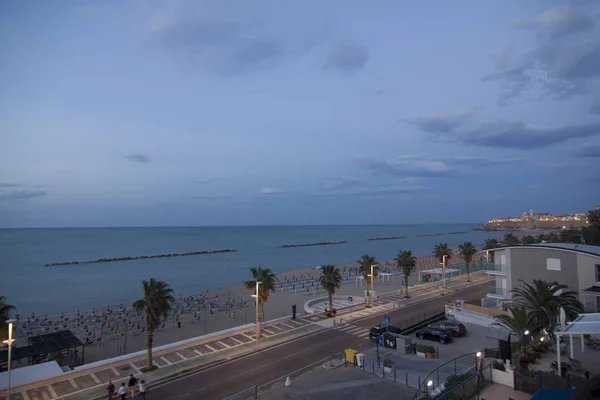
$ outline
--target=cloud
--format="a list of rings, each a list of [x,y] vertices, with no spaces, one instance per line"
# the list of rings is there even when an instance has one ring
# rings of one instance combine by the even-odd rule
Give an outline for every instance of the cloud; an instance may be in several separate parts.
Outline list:
[[[289,193],[291,192],[291,190],[281,189],[283,188],[269,187],[265,187],[261,189],[260,190],[259,194],[266,195],[277,195]]]
[[[48,194],[46,190],[40,189],[41,185],[31,185],[9,184],[0,184],[0,201],[12,201],[29,199],[37,197],[44,196]]]
[[[563,99],[588,93],[589,87],[600,80],[600,44],[597,39],[600,35],[599,27],[593,22],[600,20],[600,3],[591,1],[571,1],[569,5],[552,8],[530,19],[517,21],[514,26],[520,29],[528,29],[536,35],[536,41],[533,47],[510,63],[505,60],[496,63],[496,71],[483,77],[483,82],[496,82],[500,85],[499,104],[506,105],[523,93],[534,87],[539,87],[544,95],[549,95],[556,99]],[[589,111],[596,112],[596,106],[592,103]]]
[[[359,186],[363,184],[363,180],[359,178],[351,177],[347,177],[341,176],[339,177],[331,177],[325,178],[328,182],[326,186],[327,188],[334,189],[345,188],[350,187]]]
[[[462,135],[460,139],[463,143],[483,146],[520,149],[526,149],[541,148],[556,144],[565,142],[571,139],[588,137],[600,134],[600,122],[596,122],[582,125],[576,125],[553,127],[545,127],[531,126],[521,122],[497,122],[485,124]]]
[[[383,161],[370,158],[362,158],[358,160],[360,165],[376,174],[381,174],[401,176],[420,177],[438,177],[456,175],[457,171],[449,167],[444,163],[440,161],[432,161],[420,158],[420,156],[408,155],[410,156],[402,156],[390,161]]]
[[[509,165],[523,162],[527,160],[526,158],[500,159],[494,159],[483,157],[455,157],[453,158],[448,158],[447,160],[448,162],[458,164],[476,167],[496,166],[505,165]]]
[[[337,43],[332,47],[325,63],[325,68],[334,68],[346,72],[355,72],[363,68],[369,60],[369,53],[367,48],[359,44],[343,43]]]
[[[587,158],[600,158],[600,143],[589,143],[581,146],[574,151],[573,154],[578,157]]]
[[[137,154],[133,154],[125,157],[127,159],[134,162],[141,163],[147,163],[149,162],[149,158],[145,155]]]
[[[455,113],[450,113],[446,114],[436,113],[420,117],[406,119],[405,122],[416,127],[421,130],[433,134],[446,134],[454,132],[458,128],[465,124],[471,117],[473,113],[472,109]]]

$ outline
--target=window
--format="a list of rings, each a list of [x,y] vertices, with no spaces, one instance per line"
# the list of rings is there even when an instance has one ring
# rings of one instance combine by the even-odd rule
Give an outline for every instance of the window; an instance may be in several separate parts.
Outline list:
[[[547,270],[556,271],[561,271],[561,264],[560,259],[548,258],[547,259]]]
[[[595,266],[596,280],[597,283],[600,283],[600,264],[596,264]]]

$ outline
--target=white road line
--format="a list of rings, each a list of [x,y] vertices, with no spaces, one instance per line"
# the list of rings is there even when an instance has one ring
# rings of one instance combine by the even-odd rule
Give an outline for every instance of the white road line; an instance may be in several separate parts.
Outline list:
[[[222,345],[226,348],[230,348],[231,346],[228,345],[222,341],[220,341],[216,342]]]
[[[100,384],[101,382],[99,378],[94,374],[96,373],[90,373],[89,375],[96,384]]]
[[[191,393],[187,393],[182,395],[178,398],[184,398],[191,395]]]
[[[355,334],[361,331],[363,331],[364,328],[359,327],[355,327],[354,329],[346,331],[343,333],[351,334]]]
[[[73,388],[74,389],[79,389],[78,385],[76,383],[73,379],[68,379],[69,382]]]
[[[47,387],[49,392],[53,398],[56,397],[57,397],[57,395],[55,391],[51,385],[50,383],[49,385],[45,386]]]
[[[30,399],[26,391],[22,391],[21,393],[20,391],[21,397],[22,395],[23,400],[30,400]]]
[[[290,322],[295,324],[299,326],[303,326],[304,325],[294,320],[290,320]]]
[[[182,360],[183,361],[187,360],[187,358],[180,353],[179,352],[175,352],[175,354],[179,356]]]
[[[199,355],[203,355],[203,353],[196,349],[193,349],[193,351]]]
[[[284,322],[281,322],[281,324],[286,326],[290,328],[291,329],[295,329],[295,327],[288,324]]]
[[[244,343],[238,340],[233,337],[230,337],[230,339],[238,343],[238,344],[242,344]]]
[[[204,344],[205,347],[213,351],[214,352],[216,352],[219,351],[209,345],[208,344]]]
[[[43,400],[50,400],[50,398],[48,394],[44,391],[43,393],[42,391],[42,396]],[[38,400],[37,397],[36,400]]]
[[[120,372],[113,367],[110,368],[113,373],[117,376],[120,376],[121,375]]]
[[[159,358],[164,361],[167,365],[172,365],[172,362],[167,359],[166,357],[160,356]]]
[[[356,335],[360,337],[367,336],[367,337],[369,336],[369,332],[367,331],[361,334]]]
[[[356,328],[356,326],[354,325],[345,325],[341,327],[340,326],[339,331],[340,331],[344,332]]]
[[[274,325],[270,325],[269,328],[274,328],[280,331],[282,331],[282,330],[281,328]]]

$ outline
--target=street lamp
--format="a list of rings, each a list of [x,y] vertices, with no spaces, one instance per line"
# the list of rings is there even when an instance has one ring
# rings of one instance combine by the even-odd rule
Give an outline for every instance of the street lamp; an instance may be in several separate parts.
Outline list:
[[[371,292],[374,292],[374,268],[379,268],[379,265],[371,265],[371,274],[369,275],[371,278],[371,289],[370,287]],[[371,307],[373,307],[373,298],[372,293],[370,293],[371,301]]]
[[[11,391],[11,375],[12,353],[12,344],[14,340],[12,336],[13,328],[13,324],[17,321],[14,319],[10,319],[5,322],[8,324],[8,339],[4,341],[8,346],[8,376],[7,395],[6,399],[10,399]]]
[[[524,332],[523,341],[524,341],[523,346],[524,346],[524,350],[526,350],[527,342],[527,338],[530,334],[530,332],[529,330],[525,330]]]
[[[256,325],[257,323],[256,330],[256,350],[258,350],[259,329],[259,294],[258,296],[259,290],[259,285],[263,283],[261,281],[257,281],[256,284],[256,289],[255,294],[251,296],[256,298]]]
[[[479,350],[476,354],[476,362],[475,369],[477,373],[479,369],[480,360],[482,356],[482,354]]]
[[[443,281],[443,295],[446,295],[446,261],[447,255],[443,255],[442,258],[442,263]]]
[[[433,380],[429,380],[426,385],[427,390],[427,394],[429,394],[429,392],[433,390],[434,383]]]

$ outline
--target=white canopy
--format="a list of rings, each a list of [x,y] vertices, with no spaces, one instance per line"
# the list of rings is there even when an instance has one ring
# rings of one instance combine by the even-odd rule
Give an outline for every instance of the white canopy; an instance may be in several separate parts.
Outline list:
[[[555,332],[557,353],[557,365],[560,366],[561,358],[559,348],[560,350],[560,338],[565,336],[569,337],[570,347],[570,357],[573,358],[573,336],[579,336],[581,340],[581,351],[585,353],[585,346],[584,335],[600,335],[600,313],[590,313],[588,314],[580,314],[573,322],[561,323],[564,327],[561,331]],[[559,321],[565,321],[564,312],[563,311],[561,314]],[[558,372],[560,374],[560,367]]]

